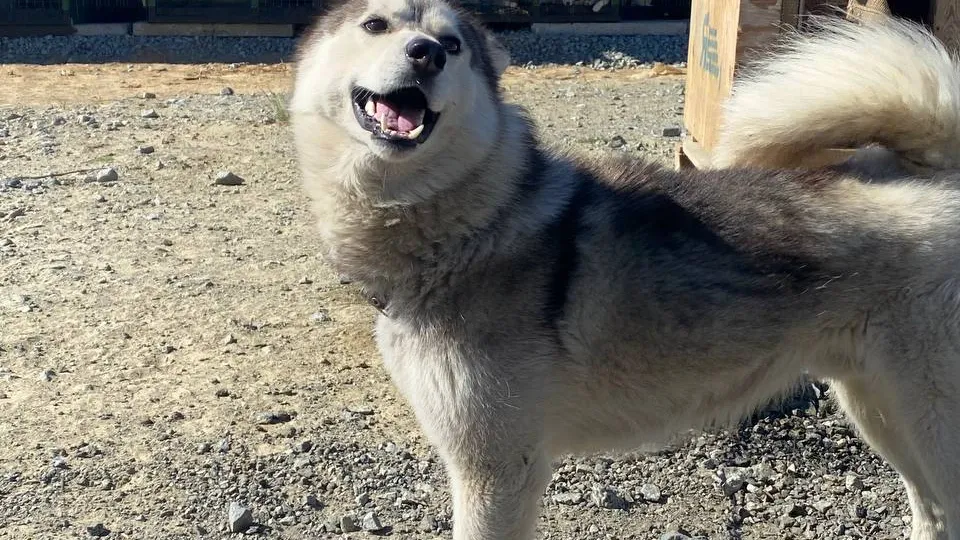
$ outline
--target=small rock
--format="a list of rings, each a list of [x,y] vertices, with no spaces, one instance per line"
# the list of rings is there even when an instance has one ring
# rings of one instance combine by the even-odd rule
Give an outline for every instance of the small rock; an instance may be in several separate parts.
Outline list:
[[[143,155],[148,155],[154,153],[155,149],[154,147],[149,145],[144,145],[146,146],[139,146],[138,148],[138,152]]]
[[[640,488],[640,493],[644,500],[648,502],[659,502],[662,497],[662,493],[659,487],[653,484],[643,484]]]
[[[202,442],[197,447],[197,453],[201,455],[206,454],[212,451],[212,445],[206,442]]]
[[[220,95],[225,96],[235,95],[234,94],[234,90],[230,87],[225,87],[220,90]]]
[[[228,528],[230,532],[237,533],[246,531],[253,523],[253,518],[251,510],[236,502],[230,502],[228,510]]]
[[[740,473],[732,472],[727,474],[727,476],[723,482],[722,487],[723,491],[726,496],[730,497],[742,490],[746,485],[746,481]]]
[[[88,534],[92,537],[105,537],[109,535],[111,531],[105,527],[102,523],[98,523],[92,526],[88,526],[86,529]]]
[[[763,462],[753,467],[753,474],[757,481],[768,482],[777,474],[769,462]]]
[[[583,494],[579,492],[567,492],[553,495],[551,498],[556,504],[571,505],[576,505],[581,503],[584,499]]]
[[[626,501],[611,488],[596,486],[591,492],[591,498],[595,505],[602,508],[613,509],[622,509],[626,508]]]
[[[354,404],[348,406],[347,409],[350,413],[357,414],[364,416],[374,415],[374,410],[372,405],[366,404]]]
[[[312,279],[311,279],[307,277],[304,277],[300,280],[299,280],[298,284],[303,285],[308,285],[313,283]]]
[[[58,455],[52,459],[51,464],[52,469],[64,469],[68,468],[68,463],[66,458],[62,455]]]
[[[158,160],[155,167],[156,170],[161,170],[165,168],[165,165],[163,161],[162,160]]]
[[[244,179],[229,171],[220,171],[217,175],[214,181],[215,185],[234,186],[244,185]]]
[[[806,514],[804,507],[796,504],[789,504],[786,509],[785,514],[790,517],[800,517]]]
[[[221,344],[225,346],[228,345],[236,343],[237,341],[236,337],[232,334],[227,334],[221,342]]]
[[[845,486],[848,491],[853,492],[862,492],[864,489],[864,485],[861,479],[857,475],[851,474],[845,477]]]
[[[151,92],[144,92],[140,94],[141,99],[154,99],[156,98],[156,94]]]
[[[142,111],[140,117],[146,119],[154,119],[159,118],[159,114],[154,110],[152,109],[148,109],[143,111]]]
[[[106,197],[102,194],[98,194],[94,199],[95,204],[96,203],[102,203],[107,202],[107,201]]]
[[[608,146],[612,148],[620,148],[626,145],[626,140],[621,136],[617,135],[612,138],[608,141]]]
[[[665,137],[681,137],[682,131],[680,127],[673,126],[671,127],[667,127],[662,130],[662,135]]]
[[[266,411],[255,414],[255,423],[262,425],[271,425],[289,422],[292,420],[292,416],[288,413],[280,411]]]
[[[375,532],[384,529],[376,513],[372,512],[368,512],[363,516],[362,521],[362,526],[363,530],[370,532]]]
[[[54,378],[56,376],[56,372],[49,370],[44,370],[39,377],[41,381],[46,382],[51,382]]]
[[[54,119],[52,123],[53,126],[59,126],[63,125],[67,123],[67,121],[64,117],[60,116],[59,116],[55,118]]]
[[[828,510],[833,507],[833,502],[829,501],[819,500],[812,503],[813,508],[815,508],[819,513],[824,513]]]
[[[662,534],[659,538],[659,540],[692,540],[690,536],[678,531],[672,531]]]
[[[105,183],[114,182],[118,180],[118,175],[117,171],[113,168],[106,168],[97,172],[95,176],[95,182]]]
[[[231,442],[229,438],[226,438],[219,441],[217,445],[217,449],[218,453],[228,453],[231,449]]]
[[[216,397],[221,398],[229,397],[230,393],[228,389],[222,388],[220,388],[216,390],[215,395]]]
[[[357,505],[362,506],[366,505],[370,500],[369,494],[365,493],[362,493],[355,498],[355,501]]]
[[[343,516],[340,520],[340,527],[343,533],[348,533],[357,532],[361,530],[360,525],[359,527],[355,520],[352,516]]]
[[[329,320],[329,315],[324,311],[317,311],[310,316],[311,320],[317,323],[321,323],[325,322]]]
[[[303,501],[303,505],[311,508],[318,509],[322,507],[322,504],[316,496],[312,494],[308,494],[304,496]]]

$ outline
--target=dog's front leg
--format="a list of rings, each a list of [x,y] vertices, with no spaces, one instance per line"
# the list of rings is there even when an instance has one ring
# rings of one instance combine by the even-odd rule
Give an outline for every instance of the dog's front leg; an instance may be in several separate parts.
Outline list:
[[[464,445],[458,455],[448,456],[446,461],[450,476],[454,506],[454,540],[531,540],[534,536],[542,496],[550,479],[550,459],[538,444],[524,444],[530,441],[513,440],[518,445],[507,448],[493,448],[488,444],[481,443],[471,449]]]

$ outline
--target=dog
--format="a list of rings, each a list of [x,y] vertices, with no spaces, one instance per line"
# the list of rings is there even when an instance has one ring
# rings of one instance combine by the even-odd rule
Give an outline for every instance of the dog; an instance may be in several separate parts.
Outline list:
[[[900,472],[912,508],[912,540],[960,539],[960,180],[950,169],[958,158],[958,67],[926,29],[893,19],[881,24],[829,23],[825,32],[794,38],[794,50],[761,65],[733,95],[715,170],[677,172],[635,159],[587,161],[545,148],[524,110],[503,101],[497,82],[511,60],[502,46],[470,15],[443,0],[350,0],[329,7],[300,46],[290,110],[297,160],[316,220],[324,256],[337,271],[351,277],[379,311],[375,337],[385,365],[444,462],[451,482],[455,540],[527,540],[534,537],[539,505],[558,455],[636,449],[712,423],[736,421],[790,389],[805,375],[829,382],[839,404],[869,443]],[[846,165],[814,170],[790,169],[803,153],[838,142],[883,144],[890,161],[869,156]]]

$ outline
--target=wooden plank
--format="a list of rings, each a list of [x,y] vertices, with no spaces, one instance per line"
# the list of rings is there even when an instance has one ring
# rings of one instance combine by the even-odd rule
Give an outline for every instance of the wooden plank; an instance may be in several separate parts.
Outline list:
[[[847,7],[847,17],[853,20],[868,20],[886,17],[890,14],[890,9],[886,0],[849,0]]]
[[[692,167],[703,170],[711,168],[711,162],[710,153],[692,137],[686,137],[679,146],[675,163],[678,170]]]
[[[684,122],[688,132],[705,146],[710,147],[714,144],[721,113],[721,102],[730,94],[737,57],[736,53],[740,12],[740,0],[693,0],[691,11],[691,27],[688,51],[688,68],[685,97]]]
[[[960,0],[936,0],[933,13],[933,26],[936,36],[953,52],[960,52]]]

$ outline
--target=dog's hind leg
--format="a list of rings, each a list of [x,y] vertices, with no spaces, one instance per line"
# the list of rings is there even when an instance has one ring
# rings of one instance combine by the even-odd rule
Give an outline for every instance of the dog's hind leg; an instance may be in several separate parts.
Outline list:
[[[863,375],[847,379],[831,381],[831,388],[840,406],[856,425],[862,438],[879,454],[898,471],[904,483],[912,514],[910,540],[944,540],[948,538],[937,516],[938,512],[934,493],[926,478],[919,459],[909,443],[909,436],[901,423],[906,419],[894,417],[888,400],[884,396],[884,387],[875,379],[866,379]]]

